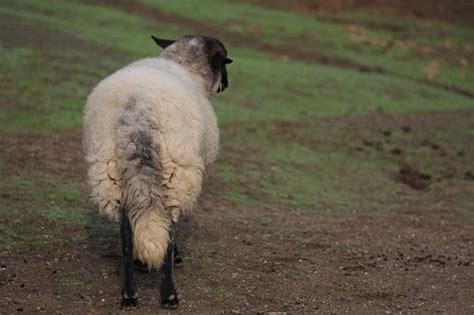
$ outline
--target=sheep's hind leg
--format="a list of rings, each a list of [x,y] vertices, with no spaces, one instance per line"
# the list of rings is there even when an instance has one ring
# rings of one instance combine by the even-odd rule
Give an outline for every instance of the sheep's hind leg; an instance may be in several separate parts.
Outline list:
[[[170,241],[168,244],[167,250],[162,270],[163,270],[163,276],[161,284],[160,292],[161,296],[161,304],[163,308],[174,309],[178,307],[179,302],[176,290],[174,285],[173,272],[173,261],[175,246],[174,234],[171,230],[170,237]]]
[[[183,260],[178,250],[177,243],[176,239],[174,239],[174,247],[173,258],[173,262],[175,267],[182,267],[183,263]]]
[[[133,262],[134,269],[142,273],[149,273],[150,271],[150,270],[146,264],[137,259],[136,258]]]
[[[121,226],[121,238],[124,269],[124,283],[122,291],[122,300],[121,304],[122,308],[133,308],[138,306],[138,302],[135,285],[133,277],[133,248],[132,231],[130,222],[128,217],[125,213],[122,215]]]

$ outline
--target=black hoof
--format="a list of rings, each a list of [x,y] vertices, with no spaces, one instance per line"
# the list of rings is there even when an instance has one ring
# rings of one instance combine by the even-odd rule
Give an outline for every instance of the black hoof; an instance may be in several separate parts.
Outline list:
[[[162,300],[161,304],[163,308],[170,309],[174,309],[178,308],[179,300],[176,294],[172,295],[171,295],[167,298],[162,299]]]
[[[121,308],[126,309],[132,309],[138,307],[138,299],[136,298],[130,298],[122,297]]]
[[[180,256],[176,256],[175,258],[174,256],[174,260],[173,263],[175,267],[182,267],[183,265],[183,260]]]

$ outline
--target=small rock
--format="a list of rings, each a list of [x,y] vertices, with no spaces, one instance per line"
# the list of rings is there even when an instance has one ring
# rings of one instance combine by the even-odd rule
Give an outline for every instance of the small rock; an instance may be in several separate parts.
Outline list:
[[[250,246],[252,246],[254,243],[251,237],[245,237],[242,241],[243,244]]]

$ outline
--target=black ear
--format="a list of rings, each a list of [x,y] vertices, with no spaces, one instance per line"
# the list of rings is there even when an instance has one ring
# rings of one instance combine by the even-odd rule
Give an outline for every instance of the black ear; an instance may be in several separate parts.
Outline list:
[[[224,63],[226,64],[230,64],[234,61],[233,60],[229,58],[225,58]]]
[[[158,38],[152,35],[151,36],[152,38],[155,42],[158,45],[162,48],[164,49],[169,46],[175,42],[175,40],[171,40],[163,39]]]

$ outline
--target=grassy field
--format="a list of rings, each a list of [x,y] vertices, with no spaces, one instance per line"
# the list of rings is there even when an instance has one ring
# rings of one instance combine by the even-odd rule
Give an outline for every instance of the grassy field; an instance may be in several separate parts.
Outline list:
[[[184,246],[185,267],[176,274],[183,301],[181,311],[365,311],[473,311],[472,242],[474,238],[474,32],[472,27],[436,21],[377,15],[360,10],[312,15],[237,1],[96,1],[24,1],[3,1],[0,5],[0,140],[3,148],[0,152],[0,281],[1,309],[9,313],[16,310],[39,311],[112,312],[118,308],[119,293],[117,228],[99,217],[89,201],[80,146],[82,110],[89,91],[108,74],[134,60],[161,53],[149,35],[172,38],[191,33],[209,34],[222,39],[235,63],[229,67],[230,88],[213,100],[221,131],[221,154],[204,189],[200,210],[183,221],[179,234]],[[155,280],[139,280],[142,310],[152,312],[159,307]]]

